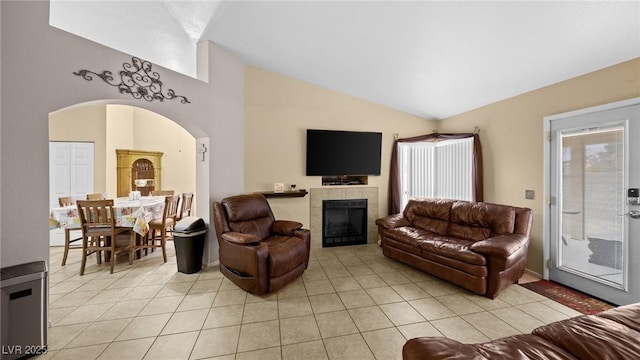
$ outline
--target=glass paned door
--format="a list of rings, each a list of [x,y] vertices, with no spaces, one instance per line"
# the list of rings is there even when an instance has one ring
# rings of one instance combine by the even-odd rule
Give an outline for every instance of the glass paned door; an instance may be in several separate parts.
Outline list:
[[[620,288],[624,287],[624,220],[622,216],[624,205],[622,195],[624,191],[625,162],[624,155],[624,126],[613,125],[594,129],[565,130],[560,132],[562,155],[560,197],[562,202],[560,218],[562,242],[559,247],[560,259],[558,266],[564,269]]]
[[[618,305],[626,304],[640,301],[640,262],[635,260],[640,258],[640,205],[629,200],[629,191],[640,187],[640,99],[630,105],[608,106],[604,109],[588,109],[565,115],[557,115],[549,124],[551,135],[549,154],[550,211],[547,220],[549,224],[549,279]]]

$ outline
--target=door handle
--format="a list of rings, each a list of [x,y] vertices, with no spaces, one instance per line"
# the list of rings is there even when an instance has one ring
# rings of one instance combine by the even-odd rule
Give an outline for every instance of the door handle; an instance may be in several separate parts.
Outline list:
[[[640,219],[640,211],[636,210],[630,210],[629,212],[622,214],[621,214],[617,216],[622,216],[629,215],[631,218],[636,219]]]

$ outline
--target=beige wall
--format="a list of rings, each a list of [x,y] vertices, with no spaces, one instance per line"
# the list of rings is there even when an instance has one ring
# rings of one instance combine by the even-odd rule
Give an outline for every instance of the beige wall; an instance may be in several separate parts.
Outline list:
[[[195,174],[196,150],[195,139],[184,129],[176,123],[164,117],[147,110],[139,108],[134,108],[134,149],[150,151],[163,151],[162,162],[161,185],[163,189],[173,189],[176,193],[189,192],[195,192]]]
[[[95,143],[95,155],[94,192],[105,192],[112,197],[117,195],[116,171],[117,163],[115,149],[131,149],[163,152],[162,163],[162,189],[174,189],[176,193],[195,192],[195,173],[196,149],[194,137],[176,123],[156,113],[140,108],[123,105],[107,105],[102,104],[72,108],[50,114],[50,141],[89,141]]]
[[[273,190],[273,182],[283,182],[287,187],[294,182],[300,190],[321,187],[321,176],[305,176],[306,128],[357,131],[383,132],[383,140],[381,176],[369,176],[368,186],[377,186],[380,201],[378,217],[386,215],[390,156],[394,132],[404,137],[430,133],[435,127],[434,121],[427,120],[334,91],[250,66],[245,67],[245,192]],[[276,217],[299,221],[309,227],[309,195],[303,198],[285,199],[271,199],[270,202]]]
[[[117,157],[115,149],[133,149],[135,145],[133,123],[133,107],[129,106],[111,105],[106,105],[107,120],[107,131],[106,136],[107,140],[106,163],[110,165],[107,166],[107,183],[106,192],[113,196],[117,196]]]
[[[483,149],[484,171],[484,201],[530,207],[534,212],[534,221],[527,268],[539,274],[543,273],[543,210],[546,205],[546,194],[544,194],[544,162],[543,149],[545,138],[543,131],[543,118],[546,116],[632,98],[640,96],[640,58],[623,63],[492,104],[445,119],[439,123],[438,130],[442,132],[468,131],[469,127],[477,125],[481,128],[480,137]],[[525,200],[524,195],[525,189],[535,190],[535,200]]]
[[[439,121],[426,120],[359,99],[277,74],[247,66],[245,76],[246,123],[245,128],[245,192],[272,190],[274,182],[294,183],[300,188],[321,187],[320,177],[305,177],[305,129],[310,128],[383,132],[382,176],[368,178],[370,185],[379,187],[380,216],[386,215],[387,205],[389,161],[394,132],[403,137],[429,133],[435,128],[440,132],[468,132],[479,125],[484,159],[484,201],[528,207],[534,209],[534,220],[527,269],[542,275],[543,261],[543,211],[546,201],[543,185],[543,146],[545,139],[543,132],[543,120],[545,116],[640,96],[640,58],[607,68],[555,84]],[[309,196],[301,199],[271,199],[270,203],[278,217],[297,220],[309,225]],[[524,192],[529,189],[535,190],[534,200],[525,200]]]

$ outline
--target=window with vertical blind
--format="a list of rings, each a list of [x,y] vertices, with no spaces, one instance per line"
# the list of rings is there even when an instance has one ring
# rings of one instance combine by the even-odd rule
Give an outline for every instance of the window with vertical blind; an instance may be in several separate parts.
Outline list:
[[[417,197],[426,197],[465,200],[469,201],[473,200],[473,137],[469,138],[431,142],[414,142],[398,143],[398,164],[400,177],[401,209],[403,209],[410,198]]]

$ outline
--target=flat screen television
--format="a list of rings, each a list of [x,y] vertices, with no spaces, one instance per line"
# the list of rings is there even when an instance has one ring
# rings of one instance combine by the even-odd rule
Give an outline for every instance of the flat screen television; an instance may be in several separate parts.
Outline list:
[[[380,175],[381,169],[381,155],[382,133],[374,132],[363,132],[307,129],[306,176],[332,176],[355,175]]]

